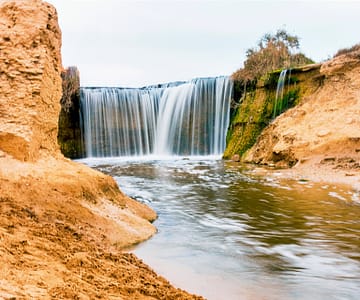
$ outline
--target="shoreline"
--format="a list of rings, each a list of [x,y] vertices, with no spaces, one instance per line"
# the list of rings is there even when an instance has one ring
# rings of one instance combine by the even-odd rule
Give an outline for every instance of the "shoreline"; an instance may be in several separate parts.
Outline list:
[[[328,173],[325,167],[320,164],[317,168],[322,171],[322,177],[319,176],[319,171],[315,171],[313,166],[307,165],[308,176],[305,173],[305,167],[304,172],[300,173],[300,165],[294,169],[281,169],[267,168],[252,164],[245,164],[222,160],[224,164],[231,168],[238,169],[239,173],[243,172],[251,177],[258,177],[264,185],[276,186],[283,184],[296,191],[297,187],[300,191],[311,192],[311,188],[321,188],[324,192],[323,197],[329,197],[337,202],[351,206],[350,197],[356,205],[360,204],[358,201],[359,193],[352,184],[359,178],[359,174],[353,176],[339,175],[340,171],[337,169],[332,170],[332,174]],[[143,244],[138,245],[137,249],[130,251],[136,254],[141,253],[140,257],[160,274],[168,278],[176,284],[187,290],[190,289],[191,292],[198,293],[210,298],[212,294],[217,295],[210,289],[205,293],[200,291],[201,284],[197,287],[193,283],[196,276],[201,278],[190,268],[184,272],[190,272],[186,275],[182,274],[173,273],[173,268],[166,265],[166,258],[156,257],[156,241],[153,243],[149,240],[149,246],[145,246],[142,251]],[[212,278],[205,275],[203,278],[207,281]],[[176,262],[169,261],[168,265],[176,265]],[[256,293],[254,293],[254,299],[260,299],[263,297],[255,297]],[[269,182],[265,182],[261,178],[269,179]],[[184,283],[189,278],[193,278],[188,281],[186,286]],[[349,187],[354,190],[349,194]],[[241,292],[244,296],[247,291],[245,290]],[[347,173],[343,169],[341,173]],[[347,181],[350,177],[352,182]],[[313,201],[315,206],[317,201]]]
[[[36,162],[20,162],[0,150],[0,263],[2,267],[0,274],[0,298],[43,299],[53,298],[62,299],[82,299],[118,297],[122,299],[204,299],[173,286],[168,280],[158,274],[134,254],[128,253],[127,248],[150,238],[157,231],[151,223],[155,218],[155,212],[150,208],[128,197],[121,192],[113,178],[88,167],[60,157],[51,157],[43,158]]]
[[[0,4],[0,25],[4,36],[0,61],[2,69],[2,77],[0,109],[2,116],[0,123],[0,263],[2,267],[0,274],[0,299],[134,299],[139,300],[162,299],[205,299],[201,296],[193,295],[172,285],[168,280],[154,272],[148,265],[127,250],[148,239],[156,233],[156,228],[151,223],[156,217],[155,211],[146,205],[129,198],[120,189],[114,178],[66,158],[61,154],[58,141],[59,117],[64,89],[62,83],[61,33],[56,10],[52,5],[40,0],[12,1],[6,0]],[[322,157],[320,163],[314,158],[304,160],[291,170],[261,170],[254,167],[253,172],[263,176],[275,176],[286,179],[309,180],[349,184],[358,196],[360,189],[360,166],[355,167],[360,157],[360,145],[348,160],[344,157]],[[315,135],[324,140],[339,132],[339,128],[323,131],[320,125],[328,126],[331,115],[343,128],[344,108],[354,108],[347,112],[346,125],[351,128],[348,144],[344,145],[342,140],[338,139],[338,152],[344,154],[343,147],[352,148],[360,142],[358,129],[360,122],[356,117],[359,111],[358,99],[358,88],[360,81],[358,69],[354,68],[347,77],[357,79],[351,89],[344,91],[343,83],[335,76],[329,84],[338,88],[344,101],[337,106],[341,114],[334,111],[334,104],[326,100],[335,93],[331,89],[320,95],[316,105],[329,109],[323,112],[324,118],[317,117],[313,126]],[[310,106],[307,114],[298,114],[307,126],[309,122],[305,118],[315,119]],[[292,140],[296,133],[288,131],[284,141]],[[302,140],[305,150],[311,150],[311,145]],[[309,127],[301,127],[298,134],[308,131]],[[282,121],[292,127],[290,118]],[[279,153],[287,148],[276,147]],[[291,113],[284,113],[283,117],[289,117]],[[354,107],[349,105],[351,99]],[[171,271],[176,274],[177,268]]]
[[[344,168],[338,165],[332,163],[333,161],[331,158],[331,164],[320,163],[318,158],[313,158],[302,162],[300,162],[292,168],[275,168],[267,166],[263,166],[255,164],[247,163],[245,164],[251,169],[251,173],[262,176],[269,176],[283,180],[308,181],[316,183],[331,184],[348,187],[354,192],[360,194],[360,168]]]

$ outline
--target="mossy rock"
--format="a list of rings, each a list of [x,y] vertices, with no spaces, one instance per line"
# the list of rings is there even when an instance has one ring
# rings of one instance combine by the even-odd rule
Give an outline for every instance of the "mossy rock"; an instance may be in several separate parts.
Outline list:
[[[240,82],[234,84],[234,93],[238,98],[234,99],[237,101],[236,109],[232,111],[229,129],[227,136],[227,146],[224,153],[224,158],[228,159],[237,154],[241,156],[254,145],[258,137],[266,126],[276,117],[288,109],[301,103],[305,97],[315,92],[322,84],[323,78],[319,71],[321,65],[312,65],[307,67],[297,68],[296,70],[289,72],[290,77],[286,79],[286,84],[283,97],[276,100],[276,94],[277,84],[281,70],[276,70],[264,76],[258,80],[256,88],[247,91],[241,84],[244,84]]]

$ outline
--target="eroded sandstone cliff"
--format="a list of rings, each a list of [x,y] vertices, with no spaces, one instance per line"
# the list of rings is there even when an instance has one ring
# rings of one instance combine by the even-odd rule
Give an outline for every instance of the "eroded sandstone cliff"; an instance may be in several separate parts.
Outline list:
[[[360,188],[360,56],[359,47],[353,47],[334,58],[324,63],[296,68],[287,73],[291,76],[286,77],[283,99],[276,99],[276,82],[279,77],[280,70],[267,75],[254,86],[248,87],[245,91],[243,84],[235,82],[235,101],[224,157],[239,161],[277,168],[277,176],[283,175],[287,178],[298,178],[319,181],[349,184],[357,189]],[[273,112],[275,103],[293,98],[292,107],[275,117]],[[263,174],[272,174],[268,171]],[[278,168],[283,169],[280,173]]]
[[[56,11],[51,5],[42,3],[42,1],[18,1],[2,1],[0,9],[0,78],[1,82],[0,89],[0,113],[1,117],[0,130],[0,149],[18,159],[24,161],[34,161],[44,152],[54,155],[59,148],[56,142],[59,105],[58,100],[61,96],[61,79],[59,75],[61,68],[61,58],[60,54],[61,40],[61,32],[58,25]]]
[[[302,98],[300,104],[276,118],[261,134],[256,143],[245,156],[245,161],[263,164],[274,164],[280,166],[292,166],[298,163],[304,163],[309,160],[319,163],[326,164],[330,163],[342,168],[360,169],[360,64],[360,50],[344,54],[322,64],[320,70],[322,78],[321,85],[312,93]]]
[[[60,152],[57,142],[57,130],[62,90],[60,74],[62,70],[60,53],[61,37],[55,8],[40,0],[7,0],[0,2],[0,266],[0,299],[78,299],[111,298],[124,299],[173,298],[192,299],[197,298],[174,288],[164,279],[158,276],[133,255],[119,252],[119,250],[149,238],[157,229],[149,222],[157,217],[152,209],[125,196],[112,178],[64,158]]]

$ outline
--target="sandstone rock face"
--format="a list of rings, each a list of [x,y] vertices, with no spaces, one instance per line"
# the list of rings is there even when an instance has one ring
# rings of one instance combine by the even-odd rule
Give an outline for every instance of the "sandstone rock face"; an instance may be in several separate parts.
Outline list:
[[[0,149],[21,161],[35,161],[42,155],[47,153],[54,155],[59,152],[57,142],[57,128],[61,94],[62,94],[60,73],[62,68],[60,52],[61,44],[61,32],[58,25],[56,9],[40,0],[23,1],[19,0],[7,0],[1,2],[0,11]]]
[[[281,115],[263,131],[257,142],[247,154],[246,161],[264,164],[273,164],[283,167],[287,167],[316,158],[313,162],[319,163],[329,156],[334,157],[339,163],[338,167],[343,167],[340,163],[346,158],[356,162],[353,167],[360,167],[360,157],[358,149],[360,149],[360,50],[342,55],[324,63],[321,67],[320,72],[323,76],[323,83],[315,92],[304,98],[300,104]]]
[[[60,75],[62,70],[60,50],[61,46],[61,35],[57,20],[57,13],[54,7],[40,0],[1,1],[0,12],[0,82],[0,198],[12,198],[13,203],[17,202],[25,205],[31,203],[35,208],[39,205],[45,209],[55,205],[59,213],[64,210],[75,210],[78,215],[78,220],[88,220],[87,214],[89,210],[100,216],[106,224],[113,222],[107,218],[100,203],[112,203],[120,210],[117,215],[126,215],[126,220],[118,226],[114,226],[113,231],[123,227],[114,242],[122,246],[138,242],[154,234],[155,228],[147,221],[156,219],[155,211],[125,196],[119,189],[113,178],[79,164],[69,161],[61,155],[57,141],[58,118],[60,110],[60,101],[62,94],[62,80]],[[68,208],[66,203],[70,198],[72,203]],[[20,191],[23,184],[27,192]]]
[[[64,158],[61,154],[57,142],[57,129],[62,91],[60,47],[61,35],[57,22],[56,10],[50,5],[40,0],[0,1],[0,267],[0,299],[107,299],[111,298],[126,299],[164,298],[179,299],[201,299],[174,288],[164,279],[158,276],[133,255],[122,253],[121,249],[145,240],[157,231],[149,221],[156,219],[156,213],[150,208],[131,199],[122,193],[113,178]]]

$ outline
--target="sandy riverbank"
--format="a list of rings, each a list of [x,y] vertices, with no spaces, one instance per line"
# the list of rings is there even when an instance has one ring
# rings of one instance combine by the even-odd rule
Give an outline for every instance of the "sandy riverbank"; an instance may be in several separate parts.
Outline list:
[[[57,142],[58,124],[62,92],[61,33],[58,23],[56,9],[51,5],[40,0],[11,0],[0,2],[0,14],[1,49],[0,56],[0,247],[0,299],[202,299],[175,288],[166,280],[159,276],[132,254],[124,253],[123,249],[150,238],[157,230],[151,223],[156,217],[156,213],[150,208],[131,199],[122,193],[113,178],[64,158]]]
[[[148,222],[157,216],[151,209],[123,195],[112,178],[81,165],[64,159],[45,158],[35,163],[23,163],[14,159],[2,152],[0,156],[0,246],[0,299],[7,299],[194,299],[202,299],[175,288],[165,279],[159,276],[134,255],[120,251],[125,247],[135,244],[154,234],[157,229]]]
[[[330,157],[324,160],[324,159],[319,160],[317,156],[303,163],[299,163],[292,168],[283,169],[268,167],[261,167],[254,165],[247,165],[251,173],[258,176],[269,177],[279,180],[292,180],[306,182],[311,182],[325,184],[332,184],[336,186],[341,186],[355,195],[353,200],[360,201],[360,168],[341,167],[342,164],[336,164],[336,158]]]

